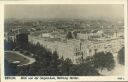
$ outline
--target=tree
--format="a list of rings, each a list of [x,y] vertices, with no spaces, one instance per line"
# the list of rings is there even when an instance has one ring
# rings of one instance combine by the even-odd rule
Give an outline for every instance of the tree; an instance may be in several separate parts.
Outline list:
[[[84,58],[84,62],[87,63],[89,64],[87,65],[94,67],[94,57],[92,56],[87,56],[85,60]]]
[[[78,75],[85,76],[91,76],[100,75],[97,70],[93,67],[92,68],[91,64],[87,63],[83,63],[78,65],[79,68],[77,69]]]
[[[73,39],[72,33],[70,32],[68,32],[66,37],[68,38],[66,39]]]
[[[15,64],[11,64],[6,60],[4,60],[5,75],[8,76],[15,76],[17,74],[16,69],[16,65]]]
[[[15,46],[14,47],[14,42],[11,40],[6,41],[8,40],[4,40],[4,49],[7,50],[13,50]]]
[[[57,51],[54,51],[52,55],[51,54],[51,59],[47,62],[50,62],[50,65],[48,66],[48,70],[50,73],[50,75],[59,75],[59,67],[57,67],[61,64],[60,63],[59,57]]]
[[[115,64],[114,58],[112,54],[113,53],[108,52],[104,53],[105,52],[101,52],[97,53],[93,56],[94,58],[93,62],[94,60],[94,67],[102,70],[105,68],[110,71],[111,70],[114,68]]]
[[[62,62],[62,64],[61,69],[60,69],[62,73],[62,75],[66,76],[69,75],[70,75],[70,71],[73,64],[72,63],[71,59],[67,58]]]
[[[18,46],[22,49],[26,49],[28,45],[28,34],[18,34],[16,37],[16,42]]]
[[[75,30],[73,33],[75,40],[77,37],[77,32]]]
[[[120,49],[118,53],[118,56],[117,56],[119,64],[124,65],[125,63],[125,53],[124,55],[125,50],[124,52],[125,48],[124,47]]]

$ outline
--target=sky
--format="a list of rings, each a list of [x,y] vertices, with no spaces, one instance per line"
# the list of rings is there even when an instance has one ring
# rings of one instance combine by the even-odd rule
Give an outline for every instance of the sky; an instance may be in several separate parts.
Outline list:
[[[49,4],[44,5],[46,4],[41,5],[37,4],[29,4],[25,5],[21,4],[15,5],[17,4],[13,4],[9,5],[6,5],[5,8],[5,18],[20,18],[18,19],[23,18],[73,18],[77,19],[82,18],[114,18],[112,17],[117,18],[123,17],[123,12],[124,8],[123,10],[123,5],[115,4],[114,5],[110,4],[81,4],[82,5],[78,4],[60,4],[62,5],[56,4],[51,4],[47,5]]]

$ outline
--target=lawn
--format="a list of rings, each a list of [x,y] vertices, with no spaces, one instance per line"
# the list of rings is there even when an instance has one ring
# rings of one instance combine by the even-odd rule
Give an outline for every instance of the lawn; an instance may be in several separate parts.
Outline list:
[[[6,60],[11,63],[15,61],[20,61],[19,65],[22,65],[28,63],[30,60],[22,56],[15,52],[11,52],[13,51],[9,52],[5,52],[5,60]]]

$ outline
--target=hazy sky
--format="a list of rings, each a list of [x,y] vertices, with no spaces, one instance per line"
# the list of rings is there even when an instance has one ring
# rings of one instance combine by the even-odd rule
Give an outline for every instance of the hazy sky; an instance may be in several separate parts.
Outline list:
[[[85,18],[89,17],[96,18],[110,17],[108,18],[114,17],[118,18],[123,17],[123,5],[93,5],[95,4],[89,5],[85,4],[81,5],[75,5],[77,4],[73,5],[41,5],[37,4],[39,5],[6,5],[5,8],[5,18]]]

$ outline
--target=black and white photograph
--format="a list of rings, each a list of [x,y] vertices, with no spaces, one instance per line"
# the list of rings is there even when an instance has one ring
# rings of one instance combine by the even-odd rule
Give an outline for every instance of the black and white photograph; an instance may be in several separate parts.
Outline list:
[[[124,25],[124,4],[6,4],[4,7],[4,75],[7,76],[125,76],[125,48]]]

